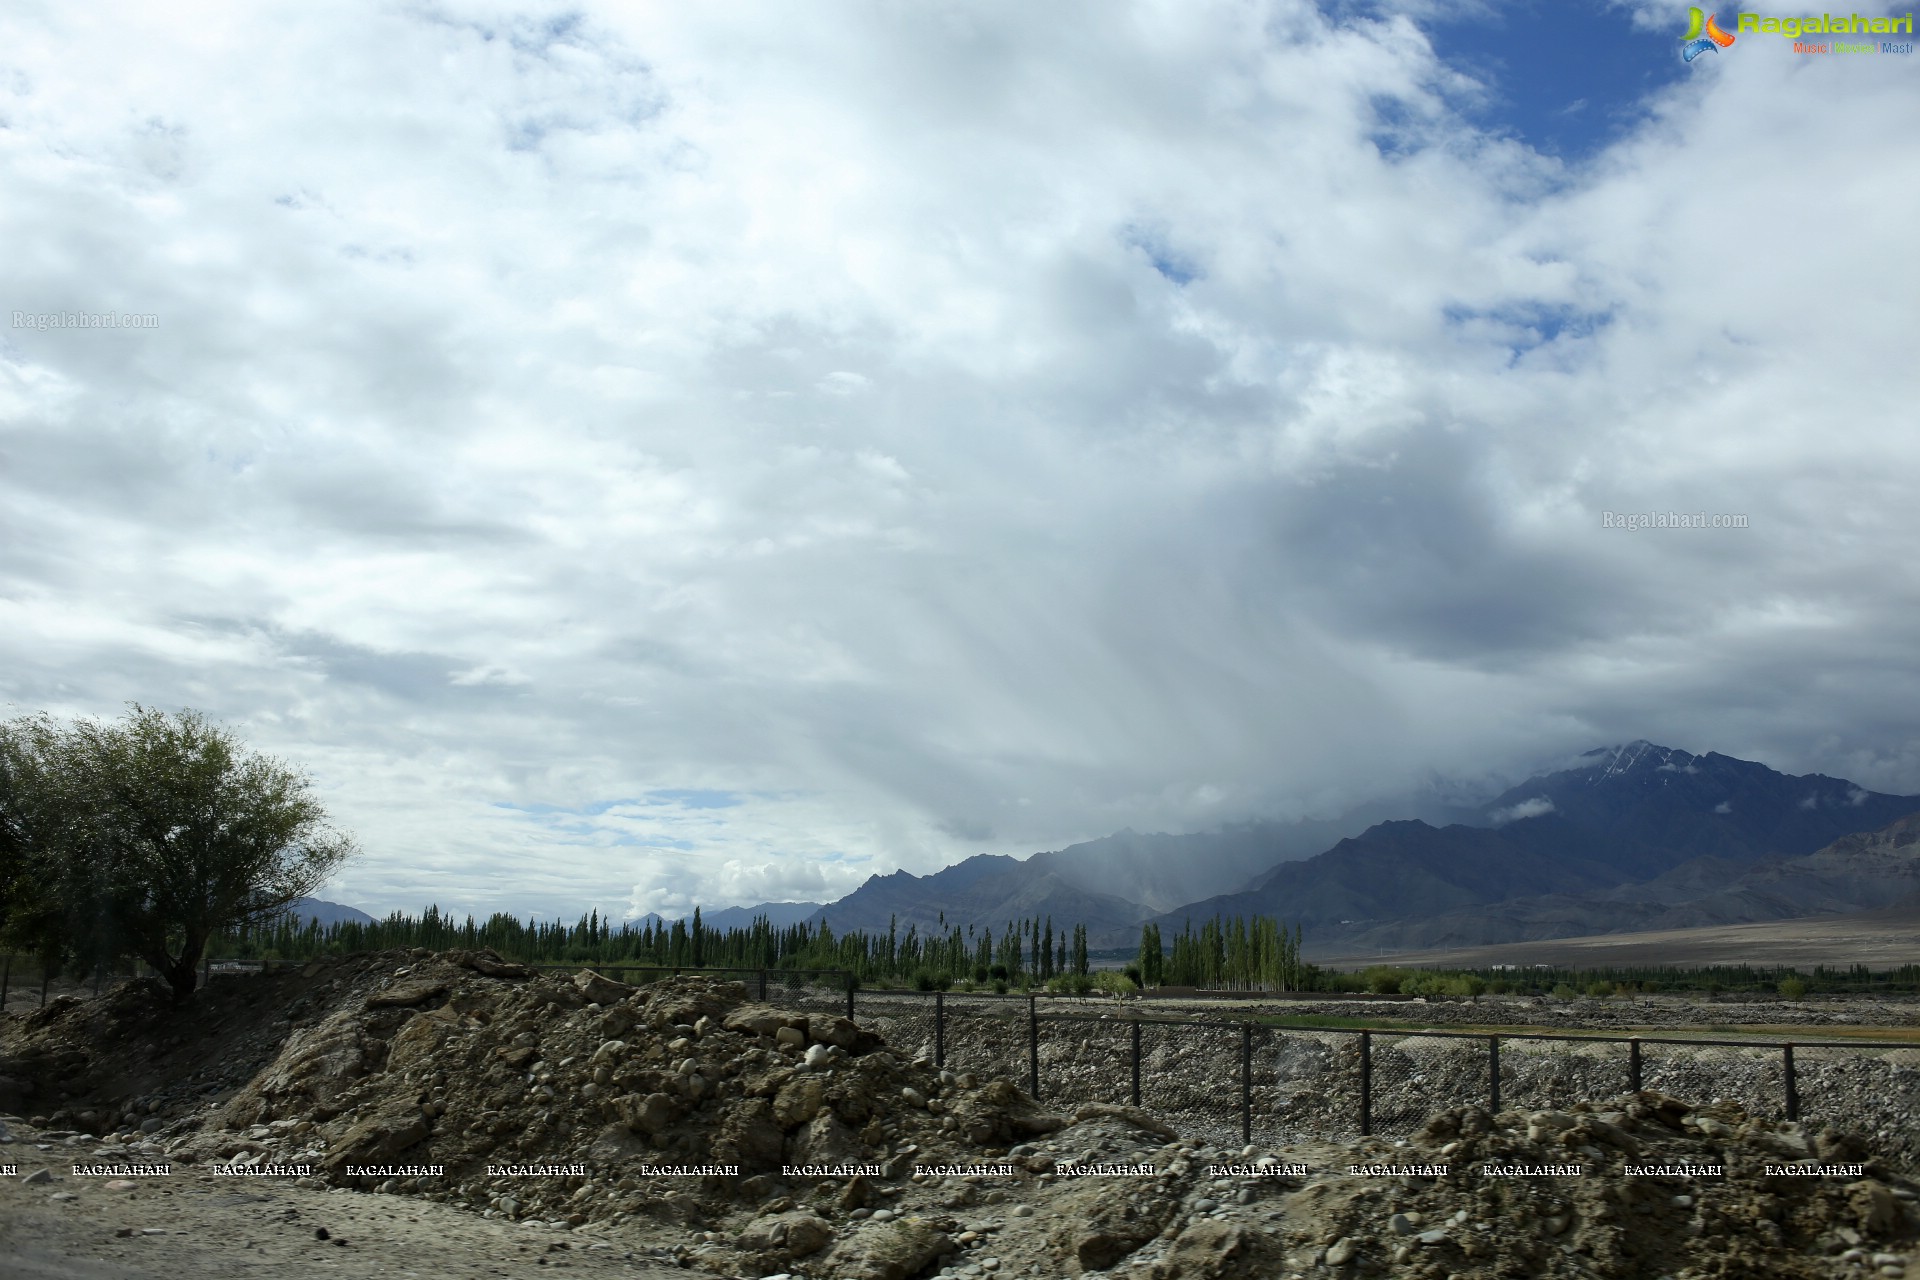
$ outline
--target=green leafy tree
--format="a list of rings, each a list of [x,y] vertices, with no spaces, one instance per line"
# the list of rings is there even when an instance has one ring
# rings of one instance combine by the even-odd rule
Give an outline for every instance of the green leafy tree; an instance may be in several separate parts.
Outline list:
[[[30,801],[19,808],[30,828],[24,908],[9,908],[44,954],[90,967],[138,957],[165,978],[177,1004],[192,994],[209,937],[221,931],[265,927],[295,900],[316,890],[356,851],[351,838],[332,830],[306,776],[277,760],[249,752],[234,734],[191,711],[169,714],[135,705],[124,723],[79,722],[63,729],[42,718],[9,724],[9,741],[31,744]]]
[[[50,972],[57,972],[63,957],[61,905],[48,890],[47,874],[53,851],[64,834],[64,815],[78,806],[62,804],[56,765],[60,740],[56,724],[43,715],[0,723],[0,945],[33,953]]]
[[[1159,986],[1163,983],[1166,964],[1158,924],[1148,923],[1143,925],[1137,965],[1141,975],[1140,986]]]

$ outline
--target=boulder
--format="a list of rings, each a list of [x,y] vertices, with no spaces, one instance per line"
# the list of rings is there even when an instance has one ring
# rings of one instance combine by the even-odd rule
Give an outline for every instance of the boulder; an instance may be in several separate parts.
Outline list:
[[[727,1014],[722,1025],[727,1031],[773,1037],[786,1022],[785,1015],[766,1005],[743,1005]]]
[[[956,1248],[950,1237],[930,1223],[912,1217],[865,1226],[838,1241],[813,1269],[818,1273],[853,1280],[903,1280],[916,1275]]]
[[[678,1114],[679,1105],[670,1095],[655,1092],[645,1095],[630,1094],[617,1099],[614,1104],[616,1113],[620,1120],[630,1131],[652,1135],[657,1134],[666,1128]]]
[[[843,1164],[860,1163],[870,1158],[858,1135],[841,1122],[831,1111],[822,1111],[809,1123],[792,1134],[787,1145],[789,1164]]]
[[[389,1070],[406,1070],[432,1056],[444,1041],[450,1029],[447,1022],[430,1014],[411,1017],[389,1043],[387,1066]]]
[[[592,970],[583,970],[573,976],[573,985],[588,1001],[604,1005],[613,1005],[634,994],[637,988],[608,978]]]
[[[779,1090],[772,1103],[773,1120],[784,1129],[791,1129],[811,1121],[819,1114],[824,1102],[825,1086],[819,1078],[810,1076],[792,1080]]]
[[[762,1099],[749,1099],[727,1110],[712,1144],[713,1159],[720,1163],[739,1163],[746,1172],[776,1170],[783,1163],[785,1139],[768,1102]]]
[[[459,950],[448,952],[445,958],[454,965],[470,969],[485,976],[504,979],[524,979],[530,977],[532,972],[526,965],[507,961],[489,948],[472,951]]]
[[[1113,1188],[1101,1179],[1089,1179],[1058,1198],[1050,1208],[1057,1224],[1048,1237],[1055,1253],[1076,1259],[1082,1270],[1108,1270],[1159,1235],[1173,1215],[1177,1203],[1172,1198]]]
[[[1175,1141],[1179,1136],[1172,1127],[1136,1107],[1101,1103],[1085,1103],[1076,1109],[1074,1116],[1076,1123],[1109,1117],[1119,1119],[1138,1130],[1154,1134],[1168,1141]]]
[[[421,1004],[445,994],[448,989],[448,982],[423,978],[398,981],[383,990],[369,995],[364,1002],[368,1010],[390,1007],[406,1007]]]
[[[794,1258],[806,1257],[818,1252],[832,1242],[835,1234],[831,1225],[813,1213],[804,1210],[779,1213],[758,1218],[738,1237],[738,1248],[751,1253],[772,1253]]]
[[[345,1133],[331,1143],[324,1164],[329,1171],[338,1174],[348,1165],[388,1163],[426,1138],[431,1126],[415,1101],[403,1100],[392,1102],[352,1125]]]
[[[1150,1270],[1153,1280],[1202,1280],[1268,1274],[1271,1260],[1263,1257],[1262,1238],[1243,1225],[1207,1220],[1191,1223],[1174,1239],[1164,1258]]]

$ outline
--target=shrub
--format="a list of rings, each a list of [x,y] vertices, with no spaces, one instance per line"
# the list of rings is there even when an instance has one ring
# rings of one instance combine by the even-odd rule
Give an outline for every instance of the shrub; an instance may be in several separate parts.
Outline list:
[[[1141,967],[1137,964],[1128,964],[1122,972],[1122,976],[1135,988],[1144,986],[1145,982]]]
[[[1596,980],[1588,985],[1586,993],[1589,997],[1604,999],[1614,994],[1613,984]]]
[[[1573,1000],[1577,994],[1572,987],[1563,981],[1553,988],[1552,995],[1563,1000]]]
[[[1408,976],[1399,970],[1378,966],[1366,970],[1363,975],[1367,991],[1376,994],[1401,994]]]
[[[1779,993],[1785,1000],[1796,1001],[1801,1000],[1806,996],[1808,989],[1808,983],[1797,975],[1791,975],[1779,981],[1778,988]]]
[[[1091,980],[1095,989],[1110,995],[1128,995],[1138,990],[1138,984],[1129,973],[1119,973],[1109,970],[1102,970],[1091,975]]]

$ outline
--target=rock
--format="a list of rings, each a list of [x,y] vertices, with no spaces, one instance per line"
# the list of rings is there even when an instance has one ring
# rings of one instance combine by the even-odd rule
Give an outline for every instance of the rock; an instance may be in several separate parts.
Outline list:
[[[784,1132],[774,1119],[770,1104],[765,1099],[749,1099],[724,1113],[713,1143],[713,1156],[716,1161],[741,1164],[746,1171],[774,1170],[784,1162]]]
[[[1103,1184],[1103,1180],[1091,1179],[1052,1199],[1048,1213],[1059,1223],[1049,1234],[1048,1240],[1055,1254],[1076,1258],[1082,1270],[1108,1270],[1160,1234],[1177,1209],[1177,1201],[1168,1196],[1130,1194]]]
[[[830,1224],[810,1212],[802,1210],[759,1217],[738,1238],[739,1248],[751,1253],[777,1253],[787,1257],[800,1258],[817,1253],[833,1241],[834,1233]]]
[[[776,1042],[784,1048],[795,1049],[803,1047],[806,1042],[805,1033],[796,1028],[788,1026],[781,1026],[775,1033]]]
[[[672,1122],[678,1111],[678,1103],[667,1094],[656,1092],[642,1097],[636,1094],[626,1095],[616,1100],[614,1104],[619,1120],[635,1133],[657,1134]]]
[[[24,1185],[40,1185],[49,1184],[55,1179],[50,1170],[43,1168],[25,1176],[21,1180]]]
[[[1343,1266],[1354,1257],[1357,1247],[1351,1237],[1343,1236],[1334,1242],[1326,1251],[1326,1264],[1330,1266]]]
[[[620,1122],[605,1127],[586,1150],[587,1163],[609,1166],[646,1156],[651,1150],[650,1145]]]
[[[445,994],[449,985],[444,981],[418,979],[410,981],[397,982],[385,989],[368,996],[364,1005],[368,1010],[392,1007],[406,1007],[421,1004]]]
[[[1178,1136],[1177,1132],[1165,1123],[1134,1107],[1100,1103],[1087,1103],[1079,1106],[1074,1113],[1074,1121],[1082,1123],[1108,1117],[1120,1119],[1136,1129],[1156,1135],[1173,1142]]]
[[[1152,1268],[1151,1275],[1156,1280],[1193,1280],[1255,1273],[1260,1260],[1260,1237],[1243,1225],[1204,1220],[1190,1225],[1176,1237],[1162,1261]]]
[[[920,1219],[908,1218],[876,1226],[869,1225],[841,1240],[813,1267],[814,1273],[852,1280],[905,1280],[922,1272],[934,1262],[954,1250],[954,1245],[948,1234]]]
[[[857,1024],[845,1016],[809,1015],[807,1023],[807,1033],[811,1041],[835,1046],[853,1053],[862,1047],[863,1034]]]
[[[1011,1145],[1023,1139],[1054,1132],[1072,1123],[1066,1117],[1044,1111],[1027,1095],[1005,1080],[994,1080],[970,1095],[954,1100],[951,1109],[957,1129],[972,1142],[981,1145]]]
[[[811,1122],[795,1131],[787,1143],[789,1162],[796,1164],[830,1164],[857,1163],[867,1158],[867,1153],[856,1134],[841,1122],[831,1111],[822,1110]]]
[[[901,1088],[900,1095],[909,1106],[917,1108],[925,1108],[927,1104],[927,1098],[922,1092],[909,1086]]]
[[[607,978],[588,968],[574,975],[573,985],[588,1001],[604,1005],[612,1005],[634,994],[637,988]]]
[[[429,1123],[417,1104],[408,1098],[390,1102],[354,1125],[330,1145],[324,1164],[327,1169],[337,1175],[349,1164],[382,1164],[425,1139],[429,1132]]]
[[[1419,1233],[1415,1238],[1418,1243],[1424,1246],[1436,1246],[1446,1243],[1450,1237],[1445,1229],[1435,1229]]]
[[[506,979],[524,979],[532,974],[527,965],[506,961],[489,948],[475,951],[454,951],[447,953],[446,960],[458,966],[468,968],[485,976]]]
[[[1871,1236],[1883,1236],[1893,1233],[1902,1222],[1898,1203],[1888,1187],[1872,1179],[1848,1183],[1845,1188],[1849,1206],[1860,1230]]]
[[[749,1005],[740,1007],[725,1015],[722,1025],[726,1030],[770,1037],[775,1036],[786,1023],[786,1015],[776,1009],[762,1005]]]
[[[410,1019],[390,1043],[387,1064],[389,1070],[405,1071],[431,1057],[444,1041],[451,1028],[446,1022],[432,1016],[417,1016]]]
[[[781,1088],[772,1103],[772,1115],[775,1122],[785,1129],[791,1129],[811,1121],[820,1113],[824,1102],[825,1091],[823,1082],[813,1076],[793,1080]]]
[[[817,1043],[808,1047],[803,1060],[806,1067],[812,1070],[824,1070],[830,1065],[832,1056],[828,1046]]]
[[[1405,1213],[1395,1213],[1388,1219],[1388,1227],[1393,1234],[1403,1236],[1415,1234],[1419,1225],[1419,1216]]]

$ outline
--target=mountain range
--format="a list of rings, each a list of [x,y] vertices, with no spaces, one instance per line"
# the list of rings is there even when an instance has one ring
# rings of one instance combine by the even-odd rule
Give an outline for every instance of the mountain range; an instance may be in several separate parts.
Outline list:
[[[1264,914],[1302,925],[1309,950],[1482,944],[1630,929],[1781,918],[1777,913],[1858,910],[1885,905],[1912,859],[1889,855],[1870,868],[1879,837],[1861,835],[1859,847],[1835,843],[1920,811],[1920,797],[1874,793],[1843,779],[1790,775],[1718,753],[1698,755],[1641,741],[1590,752],[1479,805],[1415,804],[1421,815],[1378,818],[1378,809],[1319,822],[1247,824],[1187,835],[1123,833],[1028,857],[978,855],[929,875],[881,874],[807,918],[838,929],[1002,927],[1010,920],[1050,916],[1059,928],[1085,923],[1094,947],[1130,946],[1149,920],[1169,931],[1214,916]],[[741,918],[810,904],[765,904],[726,911]],[[720,927],[719,911],[702,918]]]

